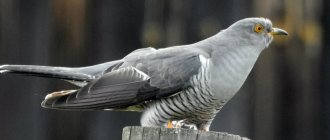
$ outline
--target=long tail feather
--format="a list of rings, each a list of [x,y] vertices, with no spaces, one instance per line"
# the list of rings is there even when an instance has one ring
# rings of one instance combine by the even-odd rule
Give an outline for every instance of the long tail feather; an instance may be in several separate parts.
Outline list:
[[[75,70],[75,68],[57,67],[44,66],[28,65],[4,65],[0,66],[0,74],[5,74],[9,73],[26,75],[31,76],[45,77],[61,79],[65,80],[84,81],[89,81],[93,79],[93,76],[88,74],[79,72],[80,71]]]

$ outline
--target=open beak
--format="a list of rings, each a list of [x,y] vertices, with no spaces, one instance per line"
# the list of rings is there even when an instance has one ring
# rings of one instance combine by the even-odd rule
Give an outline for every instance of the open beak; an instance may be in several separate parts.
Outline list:
[[[288,34],[285,30],[278,28],[272,28],[271,34],[274,35],[288,35]]]

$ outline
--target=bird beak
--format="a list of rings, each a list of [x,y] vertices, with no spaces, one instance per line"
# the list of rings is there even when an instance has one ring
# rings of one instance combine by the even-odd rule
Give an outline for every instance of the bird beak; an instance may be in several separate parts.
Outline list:
[[[274,35],[288,35],[288,34],[285,30],[278,28],[272,28],[271,34]]]

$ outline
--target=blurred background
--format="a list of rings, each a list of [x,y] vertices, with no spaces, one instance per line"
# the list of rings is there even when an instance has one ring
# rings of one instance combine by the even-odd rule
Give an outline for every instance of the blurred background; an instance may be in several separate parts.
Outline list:
[[[330,10],[330,1],[324,0],[186,0],[93,0],[0,0],[0,64],[26,64],[77,67],[91,65],[121,58],[135,49],[151,46],[161,48],[168,46],[193,43],[211,36],[240,19],[248,17],[266,17],[272,20],[274,25],[288,31],[290,35],[286,37],[276,37],[270,47],[263,52],[249,77],[239,92],[222,110],[216,118],[210,130],[236,134],[256,140],[305,140],[330,139]],[[56,80],[12,75],[0,75],[0,140],[120,140],[122,127],[132,125],[139,125],[140,113],[128,112],[108,112],[104,111],[86,112],[74,112],[43,109],[40,104],[46,94],[53,91],[67,89],[74,89],[75,87],[65,82]]]

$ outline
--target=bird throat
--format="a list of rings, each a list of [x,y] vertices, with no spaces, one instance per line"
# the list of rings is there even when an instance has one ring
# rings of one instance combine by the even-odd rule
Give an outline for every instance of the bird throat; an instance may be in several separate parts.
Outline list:
[[[241,87],[249,74],[255,63],[260,53],[263,49],[259,47],[255,46],[240,46],[236,47],[232,47],[236,49],[233,49],[225,51],[220,49],[218,51],[223,53],[214,54],[212,59],[213,65],[210,65],[210,83],[212,92],[220,99],[224,101],[227,101],[232,98],[235,94]]]

